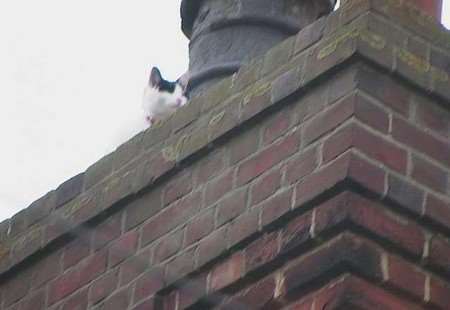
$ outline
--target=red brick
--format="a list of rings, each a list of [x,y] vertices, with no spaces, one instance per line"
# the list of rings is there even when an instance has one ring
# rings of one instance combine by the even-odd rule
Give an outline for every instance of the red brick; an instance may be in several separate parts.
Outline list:
[[[161,268],[156,267],[151,270],[147,272],[138,279],[135,286],[134,295],[133,301],[136,303],[143,300],[148,297],[153,295],[157,292],[164,287],[164,274]]]
[[[241,308],[250,309],[261,309],[269,303],[274,297],[276,286],[275,280],[273,276],[271,276],[260,281],[242,294],[231,300],[231,304],[229,305],[229,309]],[[233,306],[237,305],[238,307]]]
[[[304,244],[308,240],[311,238],[311,233],[310,235],[312,220],[311,212],[298,217],[293,219],[282,229],[280,237],[280,255],[288,254]]]
[[[364,124],[369,126],[381,132],[382,133],[387,134],[389,129],[389,116],[387,112],[383,109],[377,106],[373,103],[365,96],[357,94],[355,97],[355,117]]]
[[[430,219],[443,225],[447,228],[450,228],[450,202],[438,199],[436,196],[429,194],[428,193],[425,205],[425,216]]]
[[[407,116],[409,115],[410,105],[410,100],[411,92],[392,77],[364,66],[360,71],[358,78],[358,87],[367,93],[381,101],[382,104],[386,105],[402,115]]]
[[[87,309],[88,303],[88,292],[87,290],[83,290],[79,292],[72,296],[65,302],[64,303],[62,307],[62,310],[83,310]]]
[[[263,176],[252,186],[251,193],[251,205],[257,204],[265,199],[270,196],[278,190],[281,184],[281,172],[278,168],[268,174]]]
[[[63,268],[66,269],[76,264],[84,258],[88,256],[90,252],[90,235],[83,234],[77,235],[77,239],[72,240],[65,248],[63,260]]]
[[[196,248],[191,248],[193,249],[188,250],[179,255],[169,262],[166,266],[166,285],[169,285],[180,279],[184,278],[188,274],[194,270],[195,256],[195,252]]]
[[[198,249],[198,263],[197,263],[199,267],[203,265],[223,253],[227,247],[228,226],[226,225],[221,228],[212,232],[212,233],[205,238],[200,241]]]
[[[237,178],[238,185],[242,185],[247,183],[253,179],[288,157],[298,150],[300,143],[299,131],[298,131],[284,138],[280,141],[263,150],[251,158],[248,159],[239,166]]]
[[[317,168],[318,164],[318,158],[317,152],[318,152],[316,148],[311,148],[306,151],[298,155],[296,155],[293,159],[288,162],[286,170],[286,175],[287,181],[291,184],[301,179],[310,174]]]
[[[121,224],[122,226],[121,219],[122,213],[117,213],[109,218],[104,222],[103,222],[98,226],[96,227],[93,239],[93,245],[94,249],[98,249],[102,247],[113,240],[119,237],[121,233]]]
[[[165,209],[162,212],[155,216],[143,227],[141,239],[142,246],[146,245],[162,236],[181,224],[183,224],[196,214],[201,206],[201,192],[194,192],[176,203]]]
[[[232,192],[219,202],[218,207],[216,225],[221,226],[235,218],[241,214],[244,213],[247,207],[247,188],[243,188],[245,189],[237,190]]]
[[[444,169],[424,159],[418,158],[420,157],[413,156],[412,161],[412,171],[411,176],[417,181],[427,186],[436,191],[444,193],[446,192],[448,184],[448,175]]]
[[[219,174],[224,170],[225,164],[225,156],[223,151],[220,150],[210,154],[209,153],[207,158],[201,161],[196,168],[196,178],[197,184],[202,184],[206,182],[213,177]]]
[[[154,297],[153,297],[140,303],[131,309],[134,310],[158,310],[158,308],[160,305],[160,297],[156,296]]]
[[[265,126],[263,130],[263,144],[269,144],[282,135],[287,132],[288,128],[290,127],[291,119],[291,115],[292,113],[288,110],[284,110],[279,112],[270,119],[266,121]]]
[[[47,309],[46,306],[46,291],[47,290],[43,289],[36,292],[33,292],[30,297],[27,298],[27,299],[20,303],[20,310],[43,310]]]
[[[435,278],[431,278],[430,285],[430,302],[435,305],[436,305],[441,309],[447,309],[450,304],[450,288],[448,284]]]
[[[209,206],[214,203],[221,198],[232,189],[233,183],[233,169],[225,172],[220,176],[210,181],[206,186],[206,193],[205,195],[206,205]]]
[[[138,231],[131,231],[120,237],[120,238],[113,242],[109,249],[109,263],[111,267],[112,267],[118,264],[135,253],[137,248],[138,238]]]
[[[106,309],[111,310],[120,310],[127,309],[130,303],[131,295],[131,287],[128,287],[116,293],[107,299],[104,303],[103,308],[106,310]]]
[[[166,295],[161,297],[162,301],[162,303],[161,310],[176,310],[177,308],[178,291],[172,291],[172,292]]]
[[[391,255],[389,258],[389,270],[388,272],[389,276],[388,283],[408,292],[421,299],[425,298],[424,297],[425,287],[425,274],[414,267],[403,259],[395,257]]]
[[[37,263],[36,267],[31,279],[31,285],[35,288],[40,287],[44,284],[53,279],[57,276],[61,274],[62,271],[61,266],[61,261],[62,251],[57,251],[44,258]]]
[[[416,119],[418,123],[432,130],[436,133],[440,135],[445,138],[450,135],[450,113],[432,102],[430,102],[431,100],[421,98],[417,106],[416,113]]]
[[[273,197],[262,203],[259,207],[262,211],[261,218],[261,224],[263,227],[273,222],[286,213],[291,209],[292,203],[292,195],[293,191],[290,189],[278,194]]]
[[[149,249],[139,254],[134,255],[120,265],[120,282],[121,286],[127,284],[138,277],[138,276],[146,271],[150,264],[151,253]]]
[[[192,190],[193,186],[193,181],[191,173],[185,173],[187,174],[175,176],[171,182],[167,185],[164,192],[163,205],[167,205],[180,198],[188,194]]]
[[[449,241],[439,236],[434,236],[431,240],[429,256],[428,258],[430,263],[437,266],[442,269],[446,272],[450,274],[450,245]]]
[[[264,235],[250,244],[245,251],[245,269],[247,273],[271,261],[275,258],[279,251],[278,232],[273,233]]]
[[[392,136],[398,141],[407,145],[426,155],[427,155],[439,161],[448,167],[450,167],[450,143],[436,138],[433,136],[421,130],[402,119],[394,117],[393,122]]]
[[[232,222],[230,224],[228,232],[229,244],[230,247],[233,246],[249,237],[253,234],[257,232],[259,228],[259,210],[253,209],[245,213],[238,217]]]
[[[399,204],[403,207],[416,214],[421,215],[423,214],[423,210],[424,192],[412,184],[398,177],[393,175],[389,175],[388,184],[388,189],[387,198]]]
[[[243,274],[244,262],[244,254],[239,252],[228,258],[223,262],[222,262],[211,271],[209,283],[209,292],[214,292],[220,290],[225,287],[235,282],[240,279]]]
[[[162,192],[161,187],[158,187],[140,197],[139,197],[126,206],[126,219],[125,226],[126,230],[129,230],[140,224],[148,219],[153,216],[162,209]]]
[[[207,276],[206,272],[201,274],[194,277],[190,277],[185,283],[181,284],[178,290],[178,309],[184,309],[192,305],[200,299],[206,295],[207,285]]]
[[[118,271],[114,270],[103,275],[98,279],[94,281],[90,287],[90,299],[92,304],[95,304],[102,300],[108,296],[116,289],[118,282]]]
[[[250,129],[242,134],[231,141],[230,150],[230,164],[234,164],[246,158],[257,151],[259,143],[259,133],[260,127],[257,126]]]
[[[74,292],[81,286],[80,281],[80,275],[78,270],[72,270],[67,272],[53,281],[49,284],[48,301],[48,305],[51,305],[59,301],[70,294]]]
[[[153,263],[158,264],[161,262],[174,255],[181,249],[184,235],[184,230],[180,229],[180,230],[165,236],[161,239],[159,243],[155,246]]]
[[[214,228],[214,215],[215,209],[210,209],[195,218],[188,224],[186,229],[185,244],[184,246],[186,247],[196,242],[210,233]]]
[[[85,285],[105,272],[107,265],[107,257],[106,250],[100,251],[95,253],[83,261],[83,262],[79,268],[79,278],[81,285]]]
[[[325,134],[329,132],[338,126],[343,123],[353,115],[354,111],[354,98],[351,96],[345,98],[338,103],[334,105],[328,110],[324,111],[316,116],[310,120],[305,124],[304,133],[304,145],[308,145]]]
[[[325,142],[323,152],[324,161],[327,162],[331,160],[344,152],[348,149],[353,147],[370,157],[401,173],[405,173],[407,164],[407,152],[385,139],[371,133],[367,130],[356,124],[351,124],[344,128],[331,137]]]

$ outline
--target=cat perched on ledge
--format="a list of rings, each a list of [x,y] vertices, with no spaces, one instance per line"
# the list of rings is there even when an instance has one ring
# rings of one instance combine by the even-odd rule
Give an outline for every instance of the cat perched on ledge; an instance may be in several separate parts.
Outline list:
[[[185,74],[177,80],[173,82],[165,80],[157,67],[153,67],[151,71],[148,83],[145,88],[143,99],[143,107],[146,120],[150,126],[159,121],[167,117],[180,107],[186,104],[187,100],[186,90],[188,75]]]

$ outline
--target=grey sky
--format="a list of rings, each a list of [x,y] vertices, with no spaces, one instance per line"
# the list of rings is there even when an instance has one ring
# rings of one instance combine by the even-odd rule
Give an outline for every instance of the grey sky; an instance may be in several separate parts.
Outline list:
[[[0,3],[0,101],[3,109],[0,115],[0,139],[2,146],[0,161],[0,220],[9,217],[70,177],[82,171],[142,128],[140,104],[142,92],[152,65],[157,64],[165,76],[174,80],[187,69],[187,41],[180,31],[179,8],[180,0],[171,0],[158,2],[146,0],[120,1],[116,0],[76,1],[40,0],[13,0]],[[450,0],[444,0],[444,23],[450,26]]]

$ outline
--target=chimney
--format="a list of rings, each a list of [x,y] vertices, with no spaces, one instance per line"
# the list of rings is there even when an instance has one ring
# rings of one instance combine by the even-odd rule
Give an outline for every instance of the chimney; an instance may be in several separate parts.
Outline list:
[[[410,2],[416,3],[415,5],[421,9],[427,14],[431,16],[436,18],[439,21],[441,21],[442,8],[443,2],[442,4],[442,0],[415,0]]]
[[[194,0],[182,0],[181,6],[182,28],[185,35],[190,39],[189,52],[190,92],[195,94],[219,79],[232,74],[240,68],[241,64],[255,57],[263,54],[272,47],[297,32],[323,15],[329,13],[335,5],[336,0],[206,0],[202,1]]]

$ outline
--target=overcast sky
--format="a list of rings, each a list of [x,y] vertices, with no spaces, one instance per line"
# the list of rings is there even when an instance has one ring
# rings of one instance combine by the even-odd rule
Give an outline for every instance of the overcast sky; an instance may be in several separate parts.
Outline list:
[[[175,79],[187,69],[187,41],[180,30],[179,8],[180,0],[157,1],[145,0],[122,1],[114,0],[84,0],[72,1],[50,0],[13,0],[0,3],[0,99],[2,110],[0,114],[0,139],[1,143],[0,168],[0,220],[11,216],[70,177],[79,173],[144,127],[140,108],[142,92],[152,65],[157,64],[168,79]],[[450,24],[450,0],[444,0],[444,23]]]

